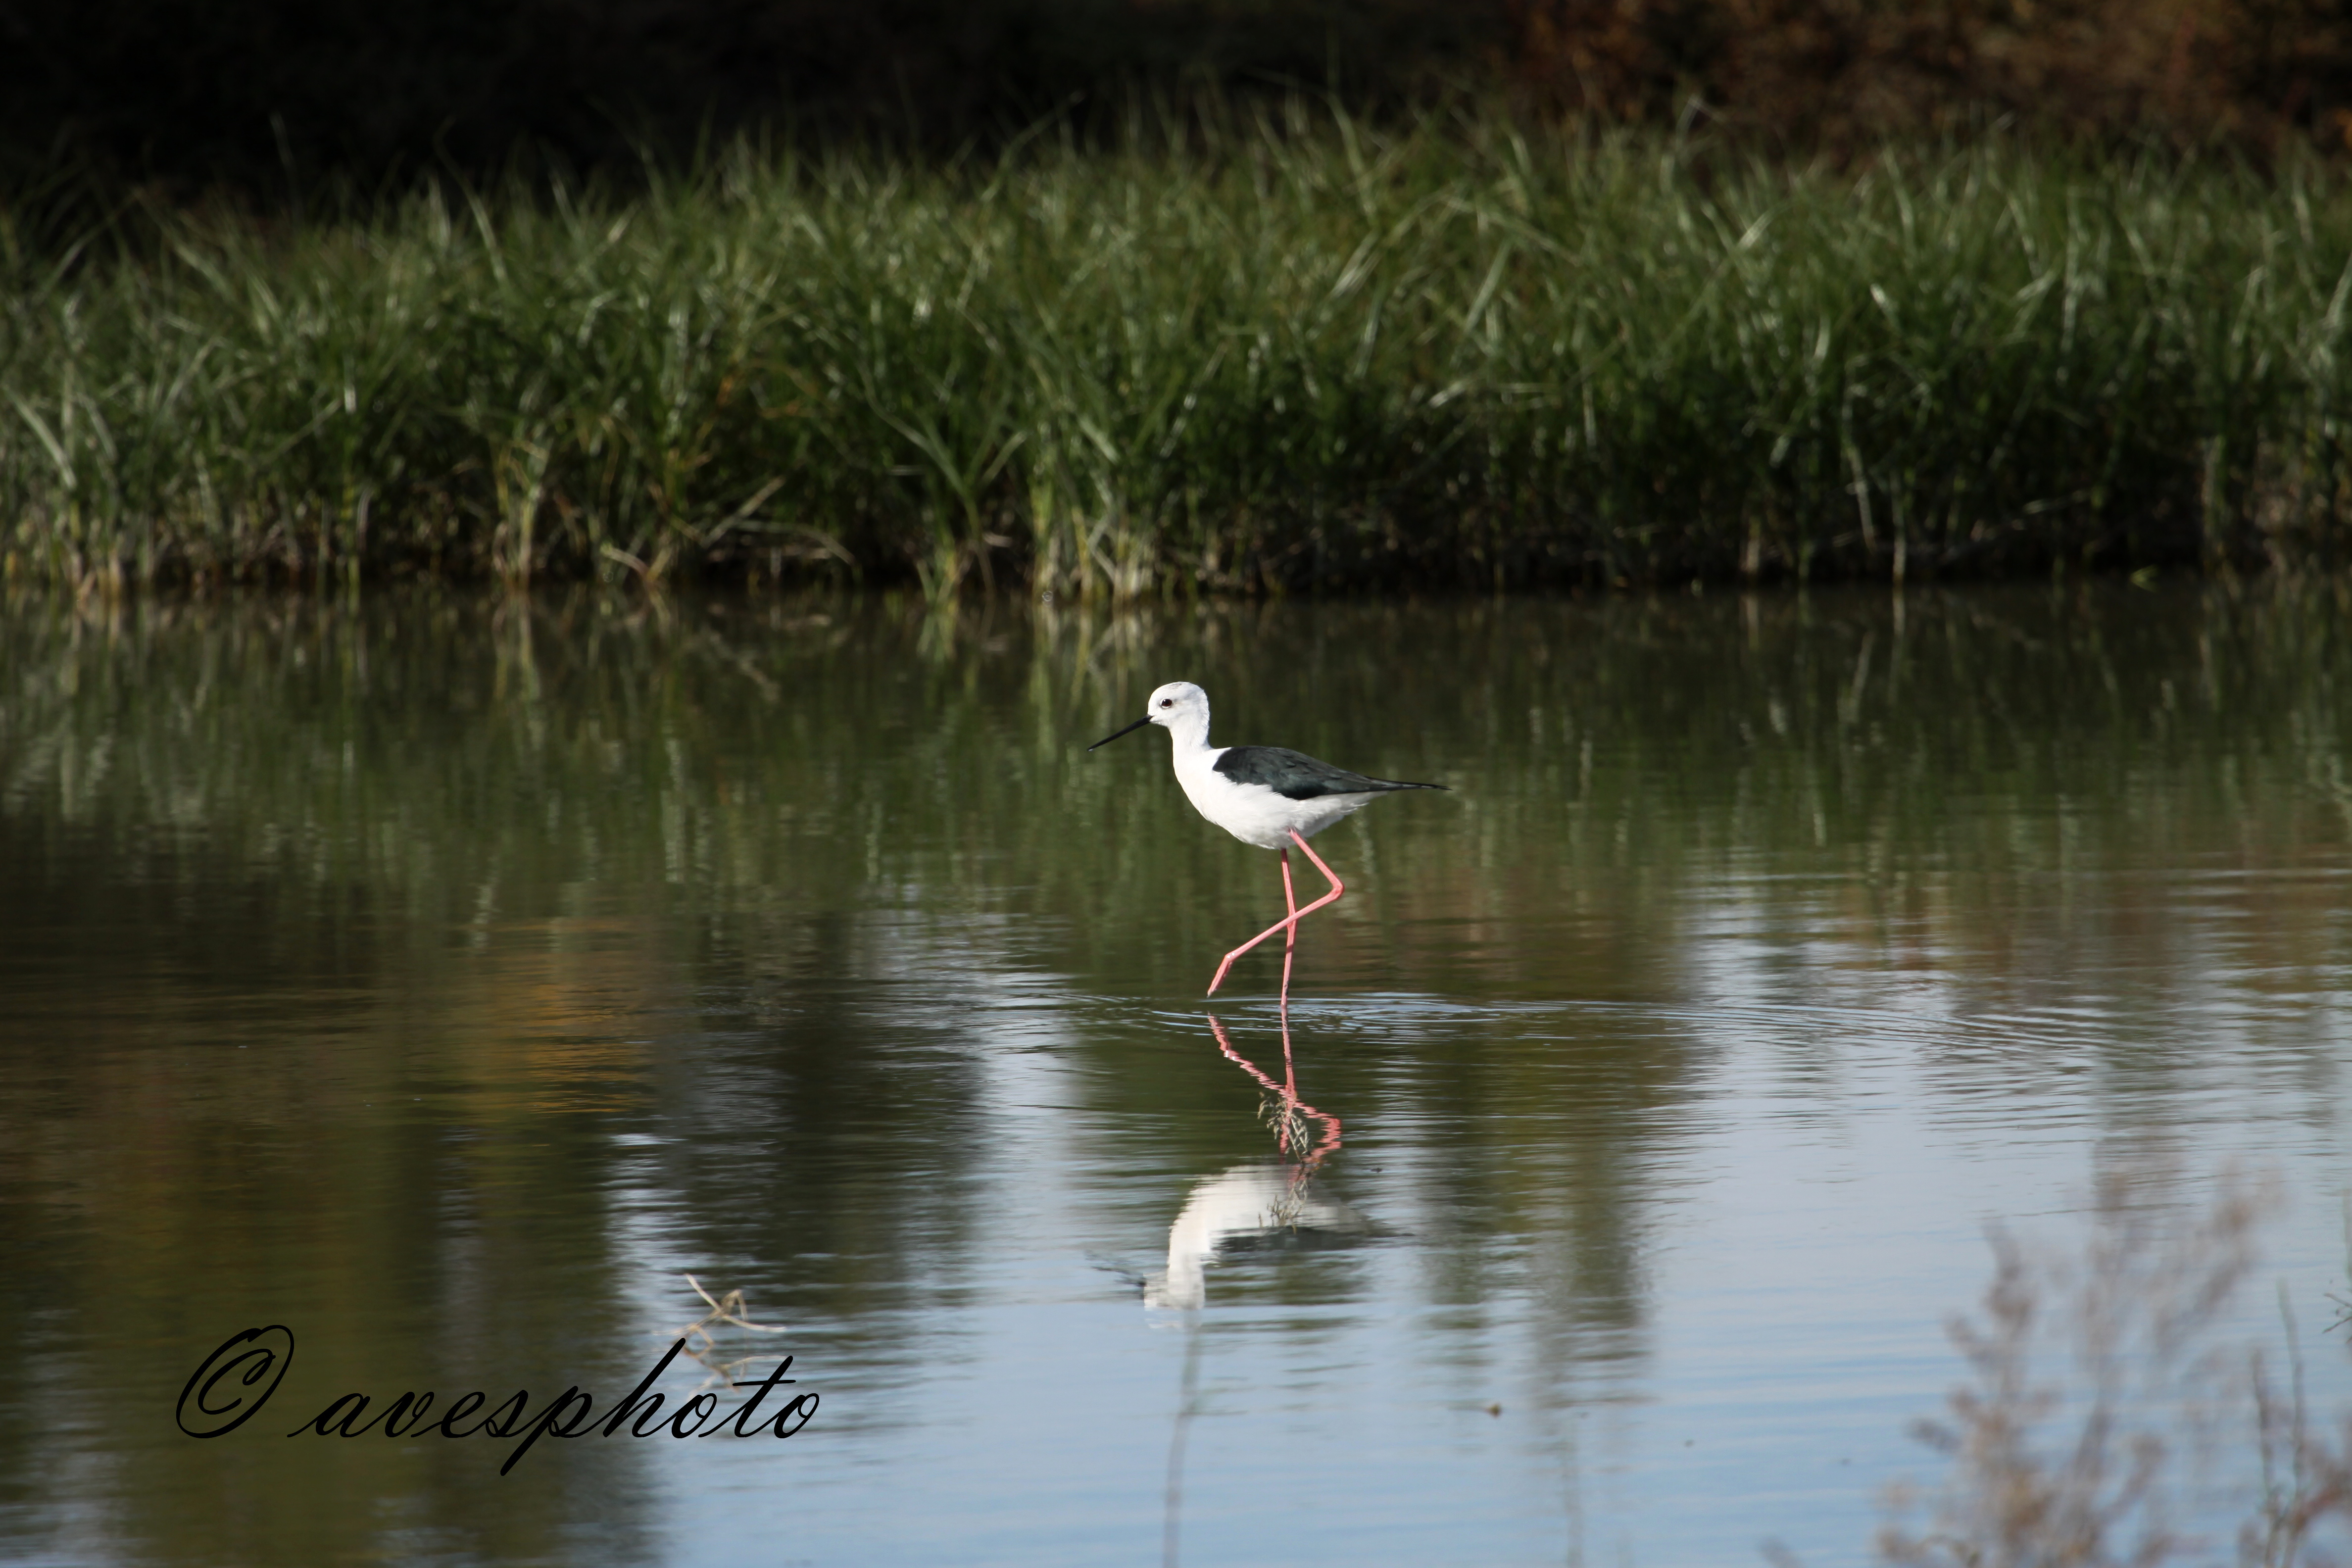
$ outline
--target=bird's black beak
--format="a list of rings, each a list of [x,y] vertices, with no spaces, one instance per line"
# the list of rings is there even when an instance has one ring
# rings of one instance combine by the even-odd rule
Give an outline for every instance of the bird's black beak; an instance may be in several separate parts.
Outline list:
[[[1150,714],[1136,721],[1087,748],[1089,752],[1149,724],[1152,721]]]

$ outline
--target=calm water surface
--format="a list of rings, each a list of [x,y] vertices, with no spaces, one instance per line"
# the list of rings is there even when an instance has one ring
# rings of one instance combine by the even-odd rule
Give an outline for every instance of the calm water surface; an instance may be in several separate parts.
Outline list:
[[[377,598],[6,608],[0,647],[0,1557],[56,1563],[1675,1563],[1870,1562],[1890,1481],[1947,1474],[1907,1432],[1964,1377],[1946,1326],[1984,1292],[1990,1224],[2079,1259],[2099,1182],[2156,1256],[2234,1184],[2267,1191],[2257,1264],[2210,1342],[2299,1341],[2315,1408],[2352,1406],[2340,1296],[2352,1152],[2352,643],[2335,588],[2098,590],[1179,610],[1126,617],[853,601]],[[1350,889],[1301,939],[1287,1082],[1272,945],[1243,961],[1212,1012],[1200,994],[1221,953],[1280,912],[1277,864],[1196,818],[1153,731],[1084,753],[1173,678],[1210,689],[1221,742],[1270,742],[1453,792],[1391,798],[1317,841]],[[782,1335],[721,1328],[709,1359],[791,1371],[822,1403],[795,1436],[546,1438],[501,1477],[510,1440],[292,1436],[341,1394],[591,1392],[603,1413],[703,1310],[688,1274]],[[259,1416],[206,1442],[173,1425],[183,1384],[228,1335],[277,1323],[299,1346]],[[2224,1431],[2168,1484],[2181,1517],[2225,1540],[2259,1479],[2251,1442]],[[2200,1405],[2152,1373],[2130,1406],[2188,1456]],[[683,1361],[655,1384],[676,1403],[706,1377]]]

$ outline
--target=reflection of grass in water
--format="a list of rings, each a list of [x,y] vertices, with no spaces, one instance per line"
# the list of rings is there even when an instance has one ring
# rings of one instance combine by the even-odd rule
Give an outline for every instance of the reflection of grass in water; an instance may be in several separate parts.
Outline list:
[[[2299,165],[2273,179],[2213,164],[2036,158],[2002,147],[1883,158],[1861,178],[1747,163],[1687,142],[1524,135],[1502,117],[1430,120],[1395,132],[1298,109],[1279,127],[1207,111],[1089,155],[1039,135],[993,166],[947,170],[738,153],[630,199],[578,191],[427,192],[358,219],[266,231],[236,219],[156,214],[134,257],[66,265],[0,230],[0,546],[10,574],[54,579],[433,573],[659,581],[676,573],[914,574],[938,593],[971,580],[1100,597],[1196,586],[1857,574],[2320,552],[2352,482],[2343,426],[2351,214],[2330,171]]]
[[[733,1328],[758,1334],[780,1334],[788,1331],[784,1325],[764,1325],[747,1319],[748,1305],[740,1289],[729,1289],[722,1297],[715,1298],[690,1274],[686,1274],[686,1280],[709,1309],[699,1320],[677,1331],[677,1337],[684,1342],[684,1353],[705,1366],[710,1374],[697,1390],[734,1382],[760,1356],[746,1356],[729,1361],[718,1361],[719,1342],[712,1328]]]
[[[2199,1486],[2198,1459],[2250,1434],[2233,1422],[2249,1416],[2261,1460],[2262,1496],[2238,1530],[2239,1561],[2275,1566],[2328,1562],[2314,1537],[2324,1525],[2352,1525],[2352,1420],[2333,1438],[2305,1411],[2291,1313],[2287,1315],[2289,1385],[2282,1391],[2264,1354],[2215,1348],[2211,1333],[2253,1263],[2252,1233],[2268,1203],[2246,1184],[2230,1184],[2194,1225],[2166,1234],[2134,1184],[2113,1176],[2101,1184],[2086,1253],[2075,1259],[2036,1254],[2009,1234],[1995,1232],[1996,1273],[1977,1315],[1952,1326],[1971,1376],[1951,1397],[1945,1419],[1919,1424],[1916,1434],[1952,1461],[1929,1528],[1916,1534],[1906,1521],[1920,1500],[1900,1488],[1879,1548],[1887,1561],[1917,1568],[1980,1568],[1984,1565],[2158,1564],[2182,1559],[2210,1561],[2210,1544],[2177,1530],[2172,1517],[2182,1496]]]
[[[1295,1098],[1278,1094],[1268,1094],[1262,1098],[1260,1121],[1276,1133],[1278,1148],[1284,1156],[1296,1160],[1303,1157],[1311,1144],[1312,1131],[1308,1120]]]

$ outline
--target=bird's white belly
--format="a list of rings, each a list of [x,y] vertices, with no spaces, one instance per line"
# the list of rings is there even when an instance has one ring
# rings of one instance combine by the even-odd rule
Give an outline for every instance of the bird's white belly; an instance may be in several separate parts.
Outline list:
[[[1308,837],[1361,807],[1375,796],[1370,794],[1324,795],[1305,800],[1289,799],[1266,785],[1236,784],[1209,769],[1179,772],[1180,782],[1200,815],[1246,844],[1267,849],[1286,848],[1291,832]]]

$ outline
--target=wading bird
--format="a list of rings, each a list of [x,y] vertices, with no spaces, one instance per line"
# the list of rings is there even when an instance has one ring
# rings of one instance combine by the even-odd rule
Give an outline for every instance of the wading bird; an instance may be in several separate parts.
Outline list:
[[[1286,935],[1281,1001],[1286,1009],[1297,923],[1306,916],[1337,900],[1346,889],[1340,880],[1305,840],[1388,792],[1447,786],[1378,779],[1344,770],[1286,748],[1255,746],[1215,747],[1209,742],[1210,706],[1206,692],[1194,683],[1177,680],[1152,691],[1143,718],[1087,748],[1090,752],[1147,724],[1158,724],[1171,731],[1173,770],[1187,796],[1202,816],[1248,845],[1280,851],[1287,917],[1226,954],[1207,989],[1213,995],[1236,958],[1278,932]],[[1288,850],[1293,842],[1328,880],[1329,892],[1302,910],[1296,903]]]

